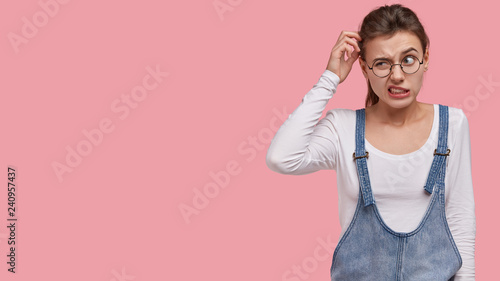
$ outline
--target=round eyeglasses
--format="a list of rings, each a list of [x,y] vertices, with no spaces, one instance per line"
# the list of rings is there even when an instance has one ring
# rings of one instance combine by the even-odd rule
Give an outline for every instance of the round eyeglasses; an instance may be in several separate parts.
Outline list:
[[[422,62],[416,57],[412,55],[408,55],[402,59],[400,64],[392,64],[389,60],[385,59],[379,59],[374,61],[371,68],[367,65],[369,69],[371,69],[376,76],[382,78],[386,77],[392,72],[392,67],[396,65],[400,65],[403,72],[407,74],[413,74],[419,70],[421,64],[423,64],[423,57]]]

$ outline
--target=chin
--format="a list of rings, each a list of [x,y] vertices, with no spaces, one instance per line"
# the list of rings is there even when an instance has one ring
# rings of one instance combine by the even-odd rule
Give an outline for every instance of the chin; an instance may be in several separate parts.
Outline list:
[[[385,104],[390,107],[399,109],[401,108],[405,108],[416,102],[416,97],[412,95],[409,96],[404,98],[397,99],[388,96],[383,99],[382,100],[379,96],[379,103],[381,102]]]

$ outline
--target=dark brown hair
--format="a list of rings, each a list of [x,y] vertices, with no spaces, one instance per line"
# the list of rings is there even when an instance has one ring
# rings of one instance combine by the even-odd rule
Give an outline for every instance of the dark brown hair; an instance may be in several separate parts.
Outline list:
[[[431,44],[423,26],[416,15],[411,9],[398,4],[380,6],[370,12],[364,19],[359,28],[359,34],[362,39],[358,44],[361,50],[360,56],[365,62],[365,53],[366,51],[364,45],[369,41],[378,36],[391,36],[400,31],[408,31],[414,33],[420,40],[424,54],[426,49]],[[374,92],[368,79],[368,92],[365,103],[365,107],[375,104],[380,100]]]

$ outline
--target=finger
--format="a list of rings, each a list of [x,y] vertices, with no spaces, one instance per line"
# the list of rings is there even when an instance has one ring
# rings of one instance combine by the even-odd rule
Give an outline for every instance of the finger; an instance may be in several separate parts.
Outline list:
[[[359,41],[362,41],[362,39],[358,32],[354,31],[342,31],[341,36],[338,38],[343,37],[349,36],[348,37],[354,38]],[[342,36],[343,35],[345,36]]]
[[[342,56],[345,62],[346,61],[347,61],[352,54],[352,50],[353,52],[351,45],[349,45],[349,44],[345,42],[343,46],[343,51],[344,55]]]
[[[351,55],[347,61],[351,66],[355,61],[356,61],[359,56],[359,52],[358,52],[354,50],[351,54]]]
[[[343,42],[345,43],[338,44],[335,46],[332,52],[332,56],[337,59],[345,58],[345,52],[349,50],[347,47],[348,46],[347,43]]]
[[[343,38],[339,39],[339,42],[338,40],[337,45],[339,45],[343,43],[347,42],[354,47],[354,49],[358,51],[359,52],[361,51],[357,41],[356,41],[352,38],[348,36],[344,36]]]
[[[345,41],[348,42],[349,42],[349,44],[353,46],[355,50],[359,52],[361,51],[357,42],[351,38],[345,38]]]

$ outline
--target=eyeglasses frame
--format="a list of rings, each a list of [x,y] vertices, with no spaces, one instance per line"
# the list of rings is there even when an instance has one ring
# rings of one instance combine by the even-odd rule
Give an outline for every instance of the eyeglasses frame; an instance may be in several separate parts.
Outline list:
[[[372,63],[372,67],[369,66],[364,58],[362,58],[365,63],[369,69],[373,72],[374,75],[380,78],[384,78],[390,75],[392,71],[392,67],[396,65],[400,65],[402,71],[406,74],[412,74],[416,73],[420,69],[420,65],[422,65],[424,61],[424,57],[422,57],[422,61],[419,60],[418,57],[417,57],[413,55],[408,55],[408,56],[412,56],[416,58],[419,63],[419,66],[416,71],[412,73],[408,73],[404,71],[404,69],[402,65],[402,63],[398,64],[391,64],[388,75],[383,76],[379,76],[373,71],[373,67],[375,63],[378,60],[376,60]],[[407,56],[406,56],[402,58],[401,62],[407,57]],[[382,60],[386,60],[384,59],[379,59]]]

